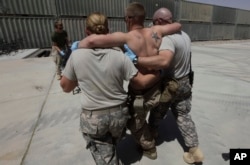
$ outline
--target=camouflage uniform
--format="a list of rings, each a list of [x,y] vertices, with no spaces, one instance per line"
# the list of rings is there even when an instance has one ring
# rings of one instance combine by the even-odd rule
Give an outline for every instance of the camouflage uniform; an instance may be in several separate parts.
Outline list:
[[[158,84],[154,85],[151,89],[147,89],[142,91],[136,91],[129,88],[129,92],[130,104],[129,109],[131,117],[128,122],[127,126],[129,130],[130,130],[136,141],[144,151],[148,150],[155,149],[155,142],[154,138],[151,133],[146,118],[148,113],[151,109],[156,107],[158,105],[160,97],[161,92],[159,87],[160,83],[160,81]]]
[[[80,124],[84,139],[85,139],[87,144],[86,148],[90,150],[95,161],[97,165],[115,165],[122,164],[118,159],[115,147],[117,143],[120,139],[123,131],[126,126],[127,121],[129,117],[128,108],[126,105],[122,106],[121,106],[93,111],[83,110],[80,116]]]
[[[165,96],[170,96],[166,99],[167,98],[161,98],[161,101],[158,107],[152,110],[149,119],[150,126],[154,128],[158,127],[159,123],[160,120],[163,119],[167,112],[170,107],[172,111],[172,112],[176,119],[176,121],[185,143],[187,147],[191,147],[198,146],[198,136],[196,130],[195,125],[189,113],[191,111],[192,87],[190,84],[189,76],[185,76],[185,77],[179,80],[169,80],[165,81],[165,87],[166,87],[163,92],[163,95],[165,92]],[[176,89],[175,91],[171,88],[173,85],[170,87],[169,84],[170,83],[174,84],[175,81],[176,83],[175,85]]]
[[[68,35],[67,31],[63,30],[61,33],[55,32],[52,33],[51,38],[52,42],[56,43],[56,44],[60,50],[64,50],[68,47],[67,44],[68,44],[67,41]],[[62,67],[61,69],[62,63],[62,57],[56,49],[52,46],[51,55],[52,56],[54,61],[56,65],[56,69],[57,75],[61,75],[61,73]]]
[[[57,75],[61,75],[61,68],[62,62],[62,58],[57,50],[53,47],[52,48],[50,56],[54,57],[53,58],[54,63],[55,61],[56,67],[56,71]]]

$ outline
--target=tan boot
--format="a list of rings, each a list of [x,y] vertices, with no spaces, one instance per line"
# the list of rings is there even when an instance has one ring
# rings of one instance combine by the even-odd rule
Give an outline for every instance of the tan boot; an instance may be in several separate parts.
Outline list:
[[[58,74],[57,75],[57,80],[61,80],[62,76]]]
[[[157,154],[156,147],[153,148],[149,150],[143,150],[143,155],[149,158],[150,159],[154,160],[157,159]]]
[[[183,156],[184,161],[189,164],[198,163],[203,161],[204,160],[204,156],[201,150],[197,147],[193,147],[189,149],[189,152],[185,152]]]

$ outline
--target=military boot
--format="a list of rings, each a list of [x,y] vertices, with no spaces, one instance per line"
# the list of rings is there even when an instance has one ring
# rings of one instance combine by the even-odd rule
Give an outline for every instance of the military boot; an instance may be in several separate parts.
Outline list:
[[[189,149],[189,152],[185,152],[183,156],[184,161],[189,164],[198,163],[203,161],[204,160],[204,156],[201,150],[197,147],[193,147]]]
[[[148,158],[153,160],[157,159],[157,154],[156,147],[153,148],[148,150],[143,150],[143,156],[149,157]]]
[[[57,80],[61,80],[62,77],[61,74],[57,74]]]

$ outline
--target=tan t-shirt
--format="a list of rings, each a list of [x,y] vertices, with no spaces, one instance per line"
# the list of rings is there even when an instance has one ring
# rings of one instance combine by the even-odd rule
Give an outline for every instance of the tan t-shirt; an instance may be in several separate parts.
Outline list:
[[[119,105],[125,102],[127,98],[127,94],[123,87],[124,80],[128,81],[136,75],[138,71],[128,57],[124,55],[122,51],[118,48],[110,48],[108,49],[78,49],[72,52],[72,53],[63,72],[64,76],[73,81],[78,80],[78,84],[82,91],[81,94],[81,105],[83,109],[91,110],[95,110],[114,106]]]
[[[189,37],[185,32],[181,31],[180,33],[177,33],[163,37],[161,46],[159,50],[169,50],[173,52],[174,53],[174,57],[173,60],[168,68],[164,70],[163,74],[167,76],[172,76],[178,79],[179,78],[181,78],[187,75],[190,71],[190,65],[191,65],[190,61],[191,55],[190,57],[191,49],[191,41]]]

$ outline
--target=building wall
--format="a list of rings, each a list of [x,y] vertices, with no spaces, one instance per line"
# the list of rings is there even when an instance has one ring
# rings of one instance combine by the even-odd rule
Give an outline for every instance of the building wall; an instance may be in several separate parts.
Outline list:
[[[0,21],[1,25],[0,34],[0,39],[9,42],[21,38],[23,39],[23,48],[46,48],[51,46],[51,41],[50,36],[53,31],[53,24],[55,20],[60,19],[62,20],[65,28],[68,32],[71,41],[79,40],[85,37],[84,30],[85,27],[84,22],[88,14],[94,11],[98,11],[106,14],[109,18],[109,22],[110,32],[121,31],[126,32],[126,28],[123,20],[124,18],[124,9],[130,2],[134,2],[135,0],[42,0],[0,0]],[[224,7],[210,5],[179,0],[136,0],[136,1],[140,2],[144,5],[147,12],[145,26],[149,24],[154,11],[161,7],[168,7],[172,12],[174,16],[174,20],[181,22],[183,25],[183,30],[189,34],[192,41],[218,40],[249,39],[250,37],[250,11]]]

